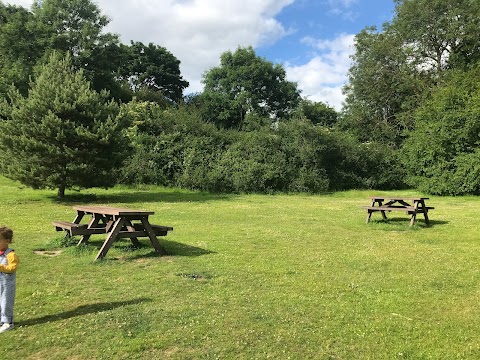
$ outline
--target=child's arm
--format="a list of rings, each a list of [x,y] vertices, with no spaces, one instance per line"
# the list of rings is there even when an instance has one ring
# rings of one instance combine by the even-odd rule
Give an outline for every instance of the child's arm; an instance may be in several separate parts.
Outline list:
[[[6,255],[8,261],[8,265],[4,265],[0,264],[0,272],[8,273],[12,273],[16,272],[19,264],[19,260],[16,254],[12,251]]]

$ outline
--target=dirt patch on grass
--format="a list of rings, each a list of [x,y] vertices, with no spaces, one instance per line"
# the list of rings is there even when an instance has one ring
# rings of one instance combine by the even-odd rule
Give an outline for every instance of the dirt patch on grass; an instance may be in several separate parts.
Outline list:
[[[62,252],[62,250],[34,250],[33,252],[38,255],[40,255],[50,257],[54,257],[60,255]]]

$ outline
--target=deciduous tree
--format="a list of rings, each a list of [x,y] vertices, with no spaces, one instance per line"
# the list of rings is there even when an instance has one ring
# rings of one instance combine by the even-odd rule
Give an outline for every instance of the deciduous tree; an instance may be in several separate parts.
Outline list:
[[[459,69],[450,71],[445,78],[443,84],[434,90],[432,96],[423,103],[415,112],[416,127],[412,132],[402,148],[404,163],[409,174],[409,181],[411,185],[430,193],[446,195],[480,194],[480,87],[478,81],[480,77],[480,64],[466,72]]]
[[[135,94],[141,94],[143,99],[149,92],[151,97],[155,98],[155,93],[161,99],[176,103],[182,99],[184,89],[190,84],[182,78],[180,70],[180,61],[171,53],[166,48],[149,43],[147,46],[140,42],[132,42],[130,46],[122,46],[127,55],[125,61],[121,63],[119,72],[121,77],[127,82]]]
[[[379,32],[374,28],[368,28],[361,31],[355,38],[355,45],[356,51],[353,57],[353,63],[349,71],[349,82],[345,88],[346,99],[343,118],[341,124],[344,129],[353,132],[363,141],[377,141],[397,147],[403,141],[404,131],[412,126],[411,118],[403,113],[415,106],[416,99],[425,89],[425,81],[421,74],[409,60],[409,54],[403,47],[403,40],[392,26],[385,25],[383,31]]]
[[[303,115],[314,124],[329,127],[336,125],[338,114],[335,109],[322,102],[317,102],[310,100],[306,99],[302,99],[299,105],[299,112]]]
[[[344,115],[342,123],[344,127],[353,130],[363,141],[380,141],[399,147],[405,139],[405,131],[414,128],[415,122],[412,114],[425,96],[441,82],[447,72],[458,67],[465,68],[474,64],[480,59],[480,34],[477,29],[480,15],[480,2],[473,0],[396,0],[395,14],[391,22],[384,24],[381,32],[373,28],[366,28],[356,36],[355,49],[352,66],[349,72],[349,82],[345,89],[347,97]]]
[[[213,108],[211,113],[215,114],[217,125],[228,127],[241,127],[247,113],[251,113],[280,120],[290,114],[296,107],[300,99],[300,92],[297,87],[296,83],[286,80],[286,73],[281,65],[272,63],[256,55],[252,47],[239,48],[233,53],[229,51],[222,54],[220,66],[211,69],[205,73],[203,80],[205,87],[202,103],[207,109]]]

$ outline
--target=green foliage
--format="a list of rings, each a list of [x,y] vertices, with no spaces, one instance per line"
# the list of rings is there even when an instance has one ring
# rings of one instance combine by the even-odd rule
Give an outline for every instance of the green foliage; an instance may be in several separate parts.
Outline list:
[[[203,81],[205,85],[205,96],[201,97],[200,104],[205,107],[204,113],[208,116],[209,110],[213,110],[212,118],[207,117],[206,120],[212,120],[219,126],[227,128],[241,128],[243,124],[246,114],[252,113],[266,117],[277,119],[282,119],[288,116],[298,104],[300,97],[296,84],[286,80],[285,71],[280,64],[275,65],[268,61],[257,56],[251,46],[246,48],[238,48],[234,53],[227,51],[221,55],[220,66],[211,69],[205,73]]]
[[[121,46],[126,53],[127,57],[124,62],[119,64],[120,69],[118,74],[129,84],[138,99],[141,94],[140,98],[145,99],[148,93],[158,93],[165,99],[170,102],[179,102],[182,98],[183,90],[188,86],[188,82],[181,77],[179,65],[180,61],[173,56],[168,50],[163,47],[154,45],[152,42],[147,46],[140,42],[132,42],[130,46]]]
[[[202,163],[204,167],[208,168],[208,157],[222,149],[228,139],[222,131],[218,131],[213,125],[203,122],[200,118],[198,113],[191,109],[182,106],[177,109],[170,108],[164,109],[157,104],[153,103],[134,101],[123,106],[121,110],[122,116],[129,119],[130,126],[128,130],[129,137],[134,149],[134,155],[125,163],[123,182],[139,184],[143,183],[176,186],[182,185],[197,188],[201,179],[187,180],[200,172],[198,161]],[[186,178],[185,173],[190,174]],[[201,155],[205,153],[205,158]]]
[[[409,61],[410,53],[405,51],[403,40],[394,27],[385,25],[383,32],[377,32],[375,28],[367,28],[356,35],[355,52],[353,64],[349,71],[349,84],[345,87],[346,99],[346,105],[340,127],[353,133],[362,141],[372,141],[381,142],[389,146],[399,146],[404,139],[404,130],[411,128],[413,124],[409,115],[409,111],[416,106],[417,98],[425,89],[425,80],[421,74],[415,70],[415,65]]]
[[[189,84],[180,76],[179,61],[164,48],[153,44],[146,46],[139,42],[132,42],[130,46],[120,45],[118,35],[103,31],[110,21],[106,16],[101,14],[99,7],[90,0],[47,0],[34,2],[30,11],[20,7],[0,4],[0,96],[5,96],[9,86],[13,83],[22,95],[26,96],[30,77],[34,78],[34,69],[46,63],[53,52],[71,55],[72,63],[76,70],[83,69],[83,74],[97,92],[107,89],[111,97],[120,102],[128,102],[135,96],[141,99],[162,103],[182,100],[182,92]]]
[[[116,116],[119,107],[114,103],[106,101],[108,94],[104,92],[100,94],[90,89],[89,84],[85,79],[82,71],[76,72],[72,69],[70,56],[62,60],[57,54],[53,54],[48,64],[42,68],[27,97],[23,97],[15,90],[11,90],[9,98],[11,104],[3,103],[2,117],[6,120],[0,121],[0,146],[2,150],[0,160],[1,171],[7,176],[35,188],[58,188],[58,196],[62,197],[66,188],[78,187],[111,186],[117,181],[116,170],[125,156],[128,146],[123,135],[123,124]]]
[[[281,140],[278,135],[267,132],[259,131],[254,132],[246,132],[237,137],[235,142],[223,152],[213,168],[213,173],[220,177],[218,188],[210,190],[221,190],[229,192],[244,193],[258,192],[263,193],[270,193],[285,189],[286,174],[288,171],[285,156],[281,149]]]
[[[24,8],[11,5],[5,5],[0,1],[0,97],[3,98],[12,84],[16,86],[22,94],[27,94],[29,82],[29,77],[32,73],[40,52],[41,48],[40,44],[36,41],[36,32],[32,25],[34,21],[33,15]]]
[[[480,87],[477,82],[480,75],[480,65],[466,72],[460,71],[451,71],[446,78],[443,85],[438,87],[433,93],[431,98],[425,101],[415,114],[416,127],[403,147],[403,156],[409,176],[409,183],[431,193],[445,195],[480,194],[479,160],[480,130]]]
[[[90,0],[46,0],[40,2],[36,2],[32,5],[35,33],[35,41],[42,45],[42,51],[37,54],[40,59],[40,63],[45,62],[53,51],[63,54],[69,53],[72,57],[72,63],[75,68],[84,70],[84,76],[91,82],[94,89],[99,91],[113,85],[113,73],[116,69],[115,58],[115,48],[119,42],[118,35],[103,32],[109,21],[108,17],[102,14],[98,6]]]
[[[480,35],[477,30],[480,13],[480,4],[476,0],[396,0],[396,17],[393,22],[396,29],[401,35],[406,46],[413,50],[411,53],[412,57],[410,60],[423,65],[423,70],[440,76],[444,69],[476,63],[480,58]]]
[[[382,167],[395,168],[393,154],[379,146],[362,144],[349,135],[319,126],[304,118],[278,123],[278,129],[258,126],[261,120],[250,114],[246,117],[251,131],[218,130],[213,124],[203,122],[196,108],[190,106],[177,109],[162,109],[159,105],[142,102],[132,102],[122,107],[121,114],[130,120],[129,135],[135,154],[125,163],[123,182],[137,184],[146,183],[180,187],[214,192],[231,193],[320,192],[368,187],[389,188],[402,183],[381,171]]]
[[[391,22],[384,24],[382,31],[378,33],[375,28],[366,28],[356,36],[354,61],[349,73],[349,84],[344,88],[347,96],[344,116],[341,124],[343,129],[353,132],[363,141],[380,141],[392,146],[400,147],[405,139],[405,132],[416,127],[412,114],[422,101],[450,69],[463,68],[474,65],[480,58],[479,45],[478,19],[480,15],[480,2],[471,0],[464,1],[452,0],[396,0],[395,14]]]
[[[337,122],[338,118],[338,114],[335,109],[321,102],[317,102],[306,99],[302,99],[298,107],[297,111],[298,111],[315,125],[320,125],[328,127],[334,126]]]
[[[115,96],[121,96],[121,86],[114,79],[114,72],[117,66],[113,60],[119,58],[117,49],[118,39],[116,35],[103,32],[104,27],[109,23],[106,16],[101,15],[98,6],[89,0],[46,0],[34,3],[30,12],[24,8],[0,5],[0,54],[0,72],[2,80],[0,84],[0,95],[5,96],[7,91],[6,85],[14,84],[18,88],[22,95],[26,96],[29,83],[29,78],[34,76],[34,69],[48,61],[52,52],[71,55],[73,66],[77,69],[83,69],[85,77],[92,82],[94,89],[99,90],[109,88]]]
[[[298,174],[298,178],[293,178],[290,182],[290,191],[296,191],[315,192],[343,190],[355,188],[394,188],[403,186],[402,179],[395,176],[403,172],[394,164],[398,163],[392,150],[376,143],[361,143],[349,134],[342,132],[329,130],[320,126],[316,126],[305,120],[301,119],[281,124],[279,130],[282,135],[289,168],[292,168],[292,174]],[[392,169],[394,173],[384,172],[386,168]]]

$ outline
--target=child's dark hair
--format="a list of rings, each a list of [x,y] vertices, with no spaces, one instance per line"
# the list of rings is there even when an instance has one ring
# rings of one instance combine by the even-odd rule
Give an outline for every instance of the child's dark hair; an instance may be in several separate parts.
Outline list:
[[[5,226],[1,227],[0,228],[0,237],[1,237],[6,240],[10,242],[12,242],[13,238],[13,231],[9,228]]]

